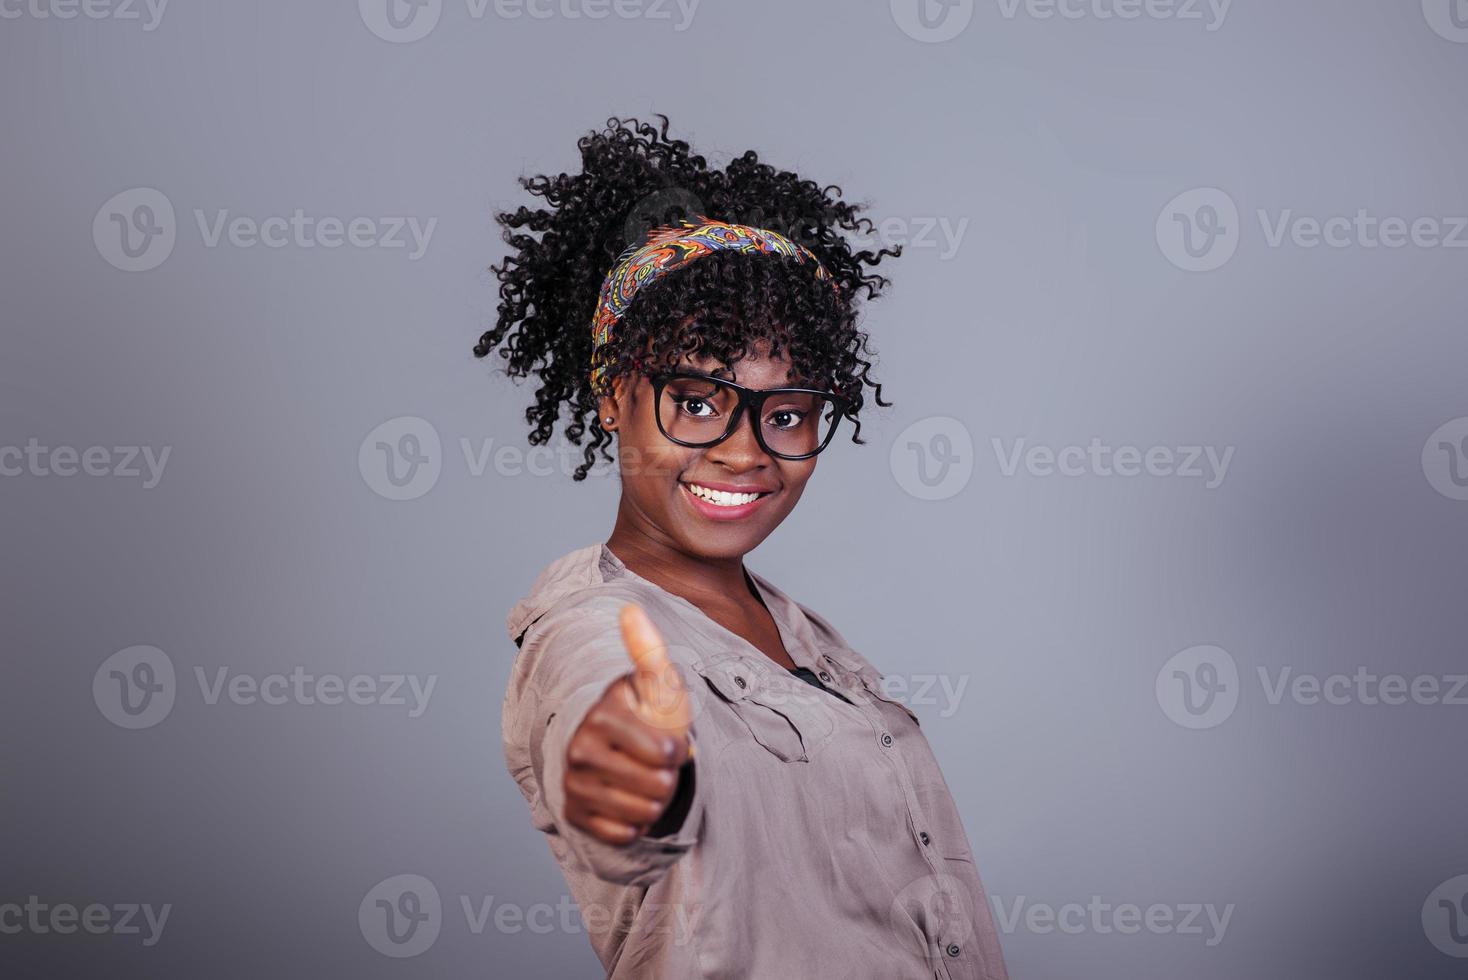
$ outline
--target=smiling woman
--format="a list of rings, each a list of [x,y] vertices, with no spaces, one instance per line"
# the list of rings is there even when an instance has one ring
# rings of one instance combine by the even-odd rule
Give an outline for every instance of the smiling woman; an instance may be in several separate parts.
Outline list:
[[[538,376],[537,404],[527,411],[531,445],[547,443],[564,407],[570,418],[564,433],[576,445],[590,429],[585,463],[572,477],[583,481],[599,448],[607,461],[611,436],[596,414],[606,380],[635,370],[634,362],[671,364],[683,353],[728,367],[759,339],[771,344],[772,357],[784,353],[801,376],[847,398],[846,415],[856,423],[852,438],[858,444],[864,384],[874,386],[876,402],[882,406],[881,385],[867,379],[866,335],[855,328],[857,297],[874,298],[888,281],[869,269],[901,250],[854,251],[843,233],[868,234],[872,223],[828,188],[761,162],[752,150],[714,170],[683,141],[668,138],[666,118],[661,129],[634,121],[609,120],[607,130],[581,139],[582,173],[520,178],[522,186],[555,207],[498,214],[513,253],[494,270],[501,283],[497,322],[473,349],[482,358],[497,347],[509,377]],[[711,233],[667,260],[671,247],[658,248],[654,229],[696,216],[759,216],[761,225],[817,261],[793,261],[778,252],[783,245],[767,233],[753,249],[721,248]],[[609,271],[651,239],[656,247],[619,279],[609,282]],[[591,378],[594,350],[598,371]]]
[[[530,443],[545,443],[566,408],[570,441],[592,433],[578,481],[615,436],[622,497],[610,537],[551,561],[506,619],[519,649],[505,699],[502,726],[506,761],[581,908],[610,911],[590,937],[609,977],[667,978],[830,976],[1007,980],[996,931],[960,816],[914,713],[884,692],[882,675],[823,618],[744,566],[744,558],[790,515],[844,418],[858,444],[865,385],[884,406],[856,320],[858,299],[875,297],[887,281],[870,270],[893,251],[855,251],[847,240],[871,226],[839,192],[760,162],[751,150],[719,170],[660,128],[618,119],[580,141],[582,173],[521,179],[551,207],[499,214],[513,253],[495,271],[501,282],[498,322],[474,348],[480,358],[497,347],[511,377],[539,376]],[[689,927],[672,935],[660,910],[672,908]]]

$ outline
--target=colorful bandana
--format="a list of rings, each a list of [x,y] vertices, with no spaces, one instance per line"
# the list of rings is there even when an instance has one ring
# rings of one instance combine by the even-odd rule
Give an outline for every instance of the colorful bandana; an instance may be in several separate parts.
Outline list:
[[[604,280],[593,320],[592,391],[600,397],[611,389],[604,386],[609,368],[604,348],[610,340],[612,326],[625,312],[638,290],[661,277],[715,251],[728,250],[774,254],[814,263],[816,278],[829,281],[839,290],[839,286],[820,262],[807,248],[771,230],[713,220],[699,214],[697,222],[683,220],[678,224],[650,230],[644,242],[627,247]]]

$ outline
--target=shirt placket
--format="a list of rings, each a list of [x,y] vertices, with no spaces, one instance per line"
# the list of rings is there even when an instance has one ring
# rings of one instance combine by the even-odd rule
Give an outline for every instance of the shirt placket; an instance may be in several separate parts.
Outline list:
[[[889,767],[902,791],[909,819],[909,829],[914,844],[930,869],[936,888],[959,907],[963,907],[963,896],[955,894],[948,884],[953,877],[935,855],[931,836],[925,828],[929,825],[927,815],[918,800],[907,754],[896,735],[886,728],[878,702],[861,682],[860,677],[849,673],[841,664],[825,654],[821,654],[817,676],[825,683],[853,698],[853,706],[871,729],[879,758]],[[937,950],[936,969],[943,980],[957,980],[949,965],[966,954],[958,937],[927,935],[931,951]],[[977,968],[962,971],[961,976],[980,976],[981,972]]]
[[[953,907],[968,909],[964,898],[949,885],[955,879],[935,853],[928,818],[917,797],[908,754],[882,719],[879,706],[859,677],[840,662],[824,653],[805,618],[792,612],[789,603],[780,600],[768,606],[793,663],[812,669],[822,684],[840,692],[852,701],[847,705],[834,698],[825,710],[840,711],[852,707],[869,727],[879,755],[895,777],[905,802],[911,838],[929,869],[935,888]],[[924,952],[940,980],[967,980],[985,975],[975,949],[964,950],[964,943],[978,943],[971,930],[961,935],[924,935],[930,944]],[[927,929],[933,928],[932,916],[927,916]],[[983,910],[968,910],[975,919]],[[916,732],[909,738],[922,738]]]

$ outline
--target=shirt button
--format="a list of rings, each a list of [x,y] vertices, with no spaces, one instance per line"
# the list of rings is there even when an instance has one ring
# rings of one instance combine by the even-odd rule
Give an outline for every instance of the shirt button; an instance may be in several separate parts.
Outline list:
[[[959,945],[951,943],[946,946],[945,952],[951,957],[957,957],[960,955],[961,949]]]
[[[883,747],[890,747],[893,743],[893,737],[889,732],[883,731],[880,736],[880,741]]]
[[[736,675],[734,678],[735,683],[739,688],[744,689],[747,685],[745,679],[741,676]]]
[[[818,673],[819,679],[823,682],[830,683],[832,679],[829,673],[823,670]]]
[[[920,832],[919,837],[922,845],[927,846],[930,842],[930,837],[928,833],[924,831],[925,832]]]

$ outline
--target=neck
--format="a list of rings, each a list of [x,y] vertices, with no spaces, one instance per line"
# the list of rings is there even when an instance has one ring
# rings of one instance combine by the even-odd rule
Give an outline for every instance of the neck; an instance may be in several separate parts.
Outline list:
[[[632,571],[662,588],[701,607],[709,603],[739,601],[747,596],[757,599],[745,577],[743,556],[712,558],[687,554],[663,539],[653,537],[629,528],[619,519],[606,544],[618,559]]]

